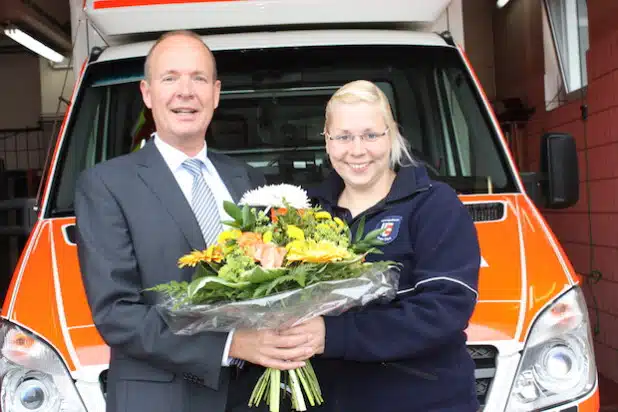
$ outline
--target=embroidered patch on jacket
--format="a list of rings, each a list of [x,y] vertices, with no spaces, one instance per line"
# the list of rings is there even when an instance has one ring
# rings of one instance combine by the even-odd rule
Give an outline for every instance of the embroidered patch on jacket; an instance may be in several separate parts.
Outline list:
[[[382,219],[379,223],[376,229],[383,229],[383,232],[377,239],[383,242],[388,243],[392,242],[398,235],[401,224],[402,218],[401,216],[389,216],[389,217]]]

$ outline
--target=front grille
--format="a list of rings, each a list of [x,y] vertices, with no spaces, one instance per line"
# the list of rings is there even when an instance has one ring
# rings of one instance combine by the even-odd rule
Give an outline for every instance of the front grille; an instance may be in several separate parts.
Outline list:
[[[497,351],[496,347],[483,345],[484,346],[468,346],[468,351],[475,362],[476,394],[482,410],[487,400],[491,387],[492,382],[496,372],[496,363]]]
[[[480,222],[495,221],[503,219],[505,212],[505,207],[503,203],[497,202],[492,202],[488,203],[466,203],[465,205],[469,213],[475,222]]]

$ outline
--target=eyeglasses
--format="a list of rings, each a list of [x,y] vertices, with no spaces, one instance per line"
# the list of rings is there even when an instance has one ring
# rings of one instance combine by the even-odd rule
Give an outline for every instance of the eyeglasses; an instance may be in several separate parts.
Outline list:
[[[334,141],[338,143],[345,144],[351,143],[357,135],[361,140],[363,142],[369,142],[369,143],[378,141],[383,136],[387,135],[389,129],[387,127],[384,132],[380,133],[372,132],[366,132],[359,135],[351,134],[331,135],[327,132],[323,133],[328,139]]]

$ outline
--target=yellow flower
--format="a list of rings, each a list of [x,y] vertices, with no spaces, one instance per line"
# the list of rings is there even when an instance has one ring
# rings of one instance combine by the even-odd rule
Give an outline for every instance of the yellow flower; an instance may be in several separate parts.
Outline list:
[[[339,217],[336,217],[333,219],[337,225],[341,228],[342,228],[346,225],[345,224]]]
[[[178,261],[178,267],[182,268],[187,266],[194,267],[201,262],[220,262],[223,258],[221,248],[217,245],[212,245],[205,250],[201,251],[195,250],[188,254],[181,257]]]
[[[305,247],[306,243],[306,241],[304,240],[295,240],[290,242],[285,246],[287,250],[296,249],[302,249]]]
[[[320,211],[315,214],[315,218],[318,219],[332,219],[332,217],[329,212],[325,211]]]
[[[292,239],[299,240],[304,240],[305,238],[304,233],[301,229],[296,226],[292,225],[288,225],[287,228],[286,232],[288,236]]]
[[[292,242],[288,245],[288,252],[286,259],[290,262],[298,261],[302,262],[319,263],[335,262],[341,260],[351,258],[350,252],[346,248],[340,247],[330,242],[324,241],[321,242],[309,241],[300,243]]]
[[[331,230],[331,229],[330,225],[323,223],[319,223],[316,227],[317,229],[322,230]]]
[[[262,241],[265,243],[269,243],[272,241],[273,235],[272,231],[268,231],[263,234]]]
[[[242,232],[240,230],[236,229],[229,229],[231,230],[227,230],[220,233],[217,239],[217,243],[223,244],[227,242],[228,240],[237,239],[241,236]]]

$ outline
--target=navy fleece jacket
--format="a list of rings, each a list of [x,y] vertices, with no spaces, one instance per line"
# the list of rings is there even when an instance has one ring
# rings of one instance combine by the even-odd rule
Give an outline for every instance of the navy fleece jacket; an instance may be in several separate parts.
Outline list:
[[[330,374],[329,393],[338,400],[325,408],[330,410],[395,411],[474,411],[478,408],[474,386],[474,365],[466,349],[466,328],[476,303],[480,255],[480,250],[475,226],[466,208],[448,185],[430,180],[423,166],[400,168],[388,195],[372,208],[353,218],[348,210],[338,207],[337,200],[343,189],[342,179],[334,173],[318,188],[308,192],[313,201],[350,224],[354,233],[361,217],[365,216],[365,232],[381,227],[386,228],[382,239],[386,244],[380,248],[385,254],[368,255],[368,260],[392,260],[402,263],[398,297],[388,305],[371,305],[336,316],[325,316],[326,337],[324,354],[315,359],[322,374]]]

